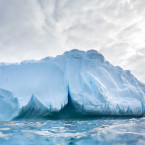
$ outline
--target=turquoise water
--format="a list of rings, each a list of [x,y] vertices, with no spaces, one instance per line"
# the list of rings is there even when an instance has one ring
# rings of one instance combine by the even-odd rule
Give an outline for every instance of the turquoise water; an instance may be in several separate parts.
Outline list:
[[[144,145],[145,143],[145,117],[141,118],[119,119],[109,119],[83,120],[57,120],[38,121],[34,122],[30,121],[18,121],[4,122],[0,122],[0,145],[55,145],[94,145],[98,144],[105,145],[111,145],[109,144],[119,145],[117,144],[123,145],[127,144],[134,145]]]

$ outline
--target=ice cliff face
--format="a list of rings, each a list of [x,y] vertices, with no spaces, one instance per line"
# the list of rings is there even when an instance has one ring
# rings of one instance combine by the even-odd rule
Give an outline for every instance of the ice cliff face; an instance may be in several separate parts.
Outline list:
[[[1,89],[0,90],[0,121],[3,121],[10,120],[18,114],[19,108],[18,102],[17,98],[14,98],[12,94],[13,93],[11,93],[8,91]]]
[[[45,58],[39,61],[31,61],[23,62],[19,64],[0,64],[0,88],[8,91],[12,93],[11,97],[15,97],[19,101],[8,100],[6,95],[5,97],[6,102],[5,109],[10,103],[12,107],[15,101],[15,106],[19,106],[20,110],[19,115],[23,116],[22,113],[27,113],[30,107],[30,115],[34,109],[33,116],[43,116],[43,109],[46,115],[46,112],[58,112],[62,110],[68,103],[68,93],[70,97],[74,108],[76,112],[80,110],[83,114],[98,115],[105,115],[118,116],[129,115],[140,116],[145,114],[145,85],[137,80],[129,71],[125,71],[119,67],[115,67],[105,60],[103,56],[95,50],[91,50],[86,52],[77,50],[72,50],[54,58]],[[15,114],[17,107],[11,111]],[[5,117],[0,114],[0,120]],[[3,104],[2,98],[0,99],[0,103]],[[5,118],[9,118],[7,114]],[[27,111],[22,111],[22,108]],[[35,111],[39,108],[40,111]],[[32,97],[34,95],[36,99]],[[35,106],[34,104],[40,104]]]

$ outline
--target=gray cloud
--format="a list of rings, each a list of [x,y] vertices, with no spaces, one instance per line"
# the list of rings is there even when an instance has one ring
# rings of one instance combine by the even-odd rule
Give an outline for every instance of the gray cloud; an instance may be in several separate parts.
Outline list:
[[[47,56],[54,56],[62,53],[67,50],[75,48],[83,50],[94,49],[99,50],[105,57],[108,60],[115,65],[121,65],[125,69],[129,69],[141,80],[145,81],[145,70],[141,66],[145,65],[144,57],[145,53],[145,21],[144,17],[145,13],[145,1],[127,0],[78,0],[30,0],[20,0],[22,1],[14,0],[9,1],[7,0],[0,0],[0,61],[13,62],[21,61],[27,59],[40,59]]]

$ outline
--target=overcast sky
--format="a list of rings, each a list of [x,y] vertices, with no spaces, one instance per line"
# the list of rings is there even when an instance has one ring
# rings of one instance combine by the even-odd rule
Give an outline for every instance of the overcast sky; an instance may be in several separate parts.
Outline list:
[[[97,50],[103,54],[107,60],[114,65],[119,65],[125,69],[129,69],[137,78],[145,83],[145,0],[0,0],[0,62],[18,62],[29,59],[40,59],[47,56],[55,56],[64,52],[75,48],[76,49],[84,50],[93,49]]]

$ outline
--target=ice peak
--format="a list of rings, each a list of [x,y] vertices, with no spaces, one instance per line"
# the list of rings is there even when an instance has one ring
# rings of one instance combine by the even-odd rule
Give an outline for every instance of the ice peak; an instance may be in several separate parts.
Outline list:
[[[104,59],[104,56],[102,54],[95,50],[89,50],[86,52],[86,56],[90,59],[100,59],[103,63]]]
[[[76,58],[80,58],[84,56],[85,52],[86,51],[82,51],[77,49],[72,49],[72,50],[65,52],[64,55],[70,57]]]
[[[96,50],[91,49],[93,50],[83,51],[77,49],[73,49],[73,50],[68,51],[64,53],[65,56],[75,58],[80,58],[95,59],[100,60],[102,63],[104,60],[104,56]]]
[[[39,100],[38,100],[34,94],[31,96],[31,98],[28,104],[28,105],[33,106],[41,106],[41,104]]]

